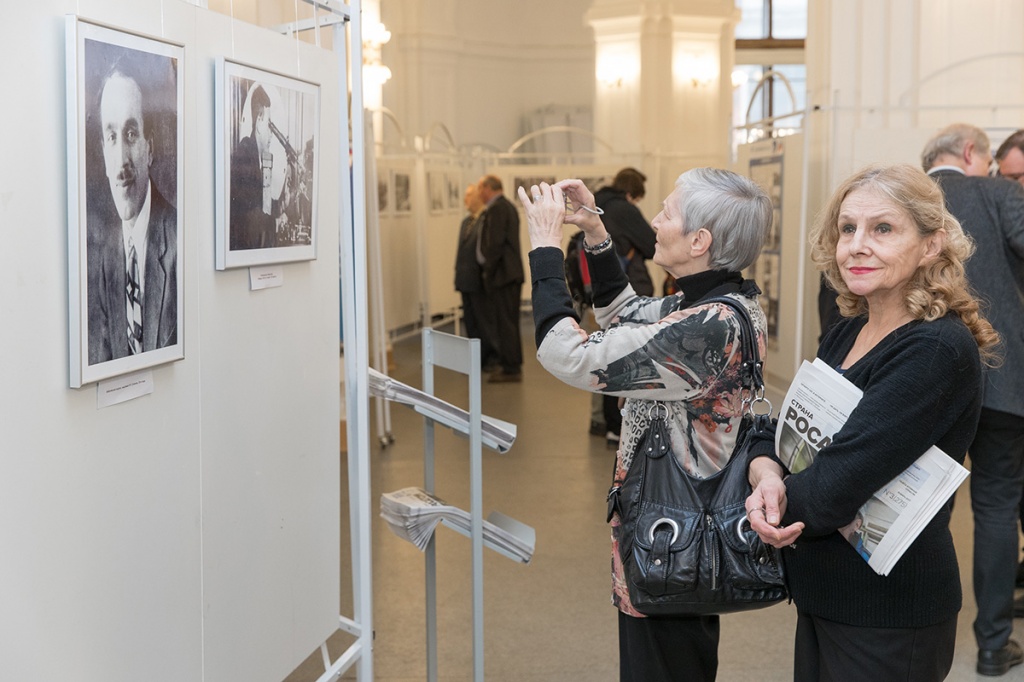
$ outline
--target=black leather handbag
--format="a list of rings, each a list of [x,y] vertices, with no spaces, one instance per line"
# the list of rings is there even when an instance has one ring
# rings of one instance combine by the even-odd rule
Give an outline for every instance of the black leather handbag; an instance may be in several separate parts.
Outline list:
[[[640,443],[622,485],[614,485],[609,493],[609,521],[616,510],[622,522],[616,533],[632,607],[645,615],[681,615],[718,614],[762,608],[788,597],[778,551],[761,541],[747,521],[745,501],[752,491],[747,479],[747,466],[756,452],[773,452],[776,420],[771,417],[771,406],[764,398],[763,377],[754,328],[744,305],[725,296],[702,300],[701,304],[716,301],[728,304],[738,312],[743,328],[741,339],[744,362],[744,380],[750,393],[734,450],[726,468],[703,480],[687,475],[669,447],[666,406],[652,403],[650,428]],[[756,414],[755,403],[767,404],[768,414]]]

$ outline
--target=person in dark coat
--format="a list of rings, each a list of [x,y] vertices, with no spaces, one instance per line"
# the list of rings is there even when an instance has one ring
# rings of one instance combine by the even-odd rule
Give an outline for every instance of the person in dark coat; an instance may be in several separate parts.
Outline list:
[[[480,234],[478,242],[477,257],[482,269],[483,285],[495,319],[494,331],[501,368],[490,375],[488,382],[521,382],[522,348],[519,319],[524,271],[520,249],[519,218],[516,208],[504,195],[501,180],[493,175],[485,175],[477,184],[478,192],[486,207],[481,217]]]
[[[616,246],[616,250],[622,260],[627,278],[638,296],[654,296],[654,286],[645,262],[654,257],[656,238],[655,233],[637,206],[645,195],[646,175],[633,168],[624,168],[617,173],[611,185],[598,190],[594,196],[596,205],[604,211],[603,221]]]
[[[655,256],[656,234],[642,214],[637,205],[645,195],[646,176],[635,168],[627,167],[617,173],[611,185],[599,189],[594,196],[596,206],[604,211],[603,219],[606,229],[611,236],[628,280],[637,295],[649,297],[654,296],[654,286],[645,262]],[[622,418],[619,398],[605,394],[601,398],[606,430],[606,439],[609,445],[617,445],[620,437]]]
[[[468,185],[464,195],[464,203],[468,212],[460,226],[456,256],[454,284],[456,291],[460,292],[462,299],[463,320],[467,337],[481,340],[481,362],[483,371],[491,372],[498,367],[496,344],[491,336],[494,327],[493,312],[486,299],[483,283],[481,265],[477,262],[476,251],[482,214],[484,206],[480,198],[476,185]]]
[[[986,306],[986,315],[1002,339],[1003,364],[985,371],[982,412],[977,434],[969,449],[972,473],[969,480],[974,521],[974,589],[978,612],[973,628],[979,649],[977,669],[980,674],[997,675],[1005,673],[1009,667],[1024,662],[1024,651],[1010,636],[1013,631],[1013,591],[1017,565],[1017,523],[1024,479],[1024,348],[1024,226],[1024,187],[1008,179],[987,177],[992,157],[988,136],[978,127],[960,123],[945,127],[928,142],[922,154],[922,165],[943,191],[947,208],[959,220],[976,245],[975,255],[965,264],[969,282]]]

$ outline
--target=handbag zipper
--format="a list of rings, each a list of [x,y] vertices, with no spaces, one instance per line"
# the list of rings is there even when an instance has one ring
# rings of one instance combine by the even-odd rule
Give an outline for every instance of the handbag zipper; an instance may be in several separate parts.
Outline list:
[[[718,579],[717,552],[713,542],[708,542],[706,546],[709,547],[711,571],[711,590],[718,590]],[[709,539],[713,538],[717,541],[717,536],[714,534],[715,528],[711,514],[706,514],[706,521],[709,531]]]

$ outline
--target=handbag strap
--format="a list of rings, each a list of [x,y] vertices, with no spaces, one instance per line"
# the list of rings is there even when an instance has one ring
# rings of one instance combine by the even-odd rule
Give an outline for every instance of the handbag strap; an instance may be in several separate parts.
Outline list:
[[[737,314],[741,329],[740,338],[742,361],[741,375],[744,386],[750,393],[746,408],[752,415],[754,403],[767,403],[769,415],[772,410],[771,404],[765,397],[763,370],[763,361],[760,356],[755,329],[747,307],[741,302],[730,296],[715,296],[698,301],[698,305],[702,305],[716,302],[725,304],[733,309]]]

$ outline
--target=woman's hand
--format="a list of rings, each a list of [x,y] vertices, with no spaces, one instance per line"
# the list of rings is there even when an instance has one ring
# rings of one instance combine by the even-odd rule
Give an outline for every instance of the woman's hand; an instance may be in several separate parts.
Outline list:
[[[758,458],[749,464],[749,479],[754,488],[752,493],[747,499],[745,505],[751,528],[758,534],[762,541],[774,547],[779,548],[793,544],[802,532],[805,524],[798,522],[785,527],[779,525],[786,508],[786,491],[785,484],[781,476],[782,472],[778,464],[766,458]]]
[[[585,233],[587,243],[593,246],[598,244],[605,240],[608,236],[603,223],[596,212],[596,206],[594,196],[582,181],[577,179],[568,179],[557,182],[554,187],[558,188],[571,202],[575,210],[564,217],[566,223],[576,225]]]
[[[540,185],[532,185],[530,189],[530,200],[523,186],[518,187],[518,195],[527,218],[528,233],[532,249],[549,246],[561,248],[562,242],[562,227],[566,220],[565,204],[563,192],[557,185],[552,186],[542,181]]]
[[[523,186],[518,187],[518,195],[526,214],[531,248],[550,246],[561,248],[563,224],[577,225],[585,234],[586,243],[592,246],[599,244],[608,238],[608,234],[596,210],[593,196],[582,182],[576,179],[569,179],[550,185],[545,182],[530,187],[529,196]],[[575,208],[573,213],[566,213],[566,196]]]

